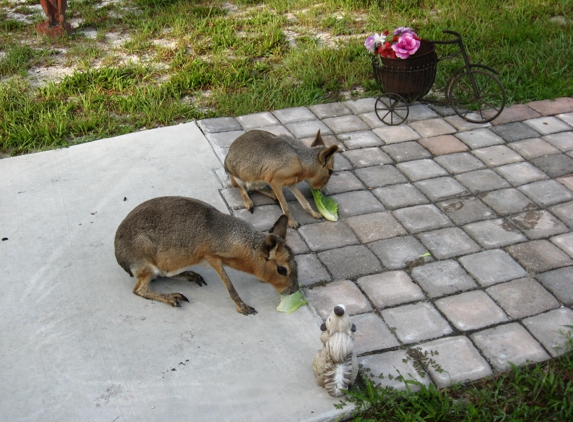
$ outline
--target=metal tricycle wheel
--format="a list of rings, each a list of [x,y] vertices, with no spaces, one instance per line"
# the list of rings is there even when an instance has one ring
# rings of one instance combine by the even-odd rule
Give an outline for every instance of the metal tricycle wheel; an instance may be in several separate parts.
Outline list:
[[[404,122],[407,118],[409,114],[409,106],[403,97],[396,93],[388,92],[378,97],[375,104],[375,111],[379,119],[387,125],[398,125]]]

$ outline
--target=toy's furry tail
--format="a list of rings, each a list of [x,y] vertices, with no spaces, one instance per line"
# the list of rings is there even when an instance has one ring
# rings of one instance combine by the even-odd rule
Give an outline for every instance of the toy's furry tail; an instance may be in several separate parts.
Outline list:
[[[352,353],[350,353],[343,362],[337,363],[333,361],[328,361],[325,367],[324,385],[330,396],[339,397],[345,394],[342,390],[347,390],[351,383],[352,373]]]

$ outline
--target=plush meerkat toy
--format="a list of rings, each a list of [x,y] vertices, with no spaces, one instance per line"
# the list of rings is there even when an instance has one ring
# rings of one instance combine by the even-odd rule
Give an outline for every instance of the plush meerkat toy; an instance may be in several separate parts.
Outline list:
[[[358,364],[356,355],[354,352],[354,333],[357,327],[351,322],[344,305],[337,305],[331,314],[321,326],[322,331],[320,338],[323,344],[323,348],[315,353],[313,363],[313,369],[317,384],[325,388],[331,396],[338,397],[344,394],[342,390],[347,390],[354,382],[356,378],[358,370]]]

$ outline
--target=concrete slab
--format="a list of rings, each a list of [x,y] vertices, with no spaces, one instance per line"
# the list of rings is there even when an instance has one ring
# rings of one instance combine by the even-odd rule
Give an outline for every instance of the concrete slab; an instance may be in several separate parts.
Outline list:
[[[134,281],[115,262],[113,243],[115,230],[127,213],[147,198],[166,195],[188,195],[209,202],[224,212],[228,211],[218,190],[222,187],[213,170],[221,165],[195,123],[181,125],[146,131],[57,150],[0,160],[0,234],[9,240],[1,242],[2,294],[0,301],[1,359],[1,420],[14,421],[113,420],[132,421],[197,420],[208,421],[331,420],[342,412],[332,407],[337,401],[315,384],[311,366],[314,352],[320,348],[318,323],[307,306],[290,315],[276,312],[279,296],[271,286],[257,282],[255,277],[230,270],[230,276],[243,299],[258,310],[258,315],[246,317],[238,313],[214,270],[198,268],[209,285],[201,287],[181,280],[154,282],[154,290],[183,292],[192,302],[176,309],[132,295]]]

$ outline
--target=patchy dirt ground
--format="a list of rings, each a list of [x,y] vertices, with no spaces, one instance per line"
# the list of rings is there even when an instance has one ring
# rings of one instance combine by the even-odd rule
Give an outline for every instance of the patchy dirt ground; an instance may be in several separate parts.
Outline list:
[[[50,82],[59,82],[65,77],[85,68],[86,62],[77,59],[77,55],[70,51],[70,43],[63,47],[56,46],[36,35],[35,25],[45,19],[39,0],[0,0],[0,19],[4,13],[7,18],[30,26],[27,37],[21,41],[35,49],[49,49],[49,60],[43,60],[29,70],[25,78],[29,81],[32,87],[41,87]],[[167,68],[166,64],[159,61],[151,55],[128,54],[123,47],[125,43],[131,40],[131,36],[126,29],[121,31],[110,31],[106,33],[84,26],[83,18],[75,17],[72,3],[65,14],[74,31],[74,37],[81,37],[85,39],[86,48],[96,48],[105,52],[105,59],[94,59],[88,65],[95,69],[105,66],[118,66],[131,63],[151,64],[159,68]],[[296,48],[298,37],[313,35],[318,43],[328,48],[335,48],[339,42],[363,36],[364,35],[343,35],[337,36],[325,31],[319,31],[300,26],[297,17],[293,14],[288,14],[287,18],[291,24],[282,31],[290,46]],[[123,12],[133,13],[134,9],[121,0],[107,0],[96,2],[92,5],[96,9],[107,7],[110,18],[121,18]],[[222,7],[230,18],[241,19],[253,9],[264,7],[259,5],[248,8],[227,2]],[[152,44],[161,48],[175,50],[178,40],[169,38],[169,30],[165,30],[164,37],[151,40]],[[357,16],[356,21],[364,20],[366,16]],[[4,52],[0,51],[0,60],[4,56]],[[320,2],[312,7],[321,7]],[[335,16],[337,20],[344,16]]]

